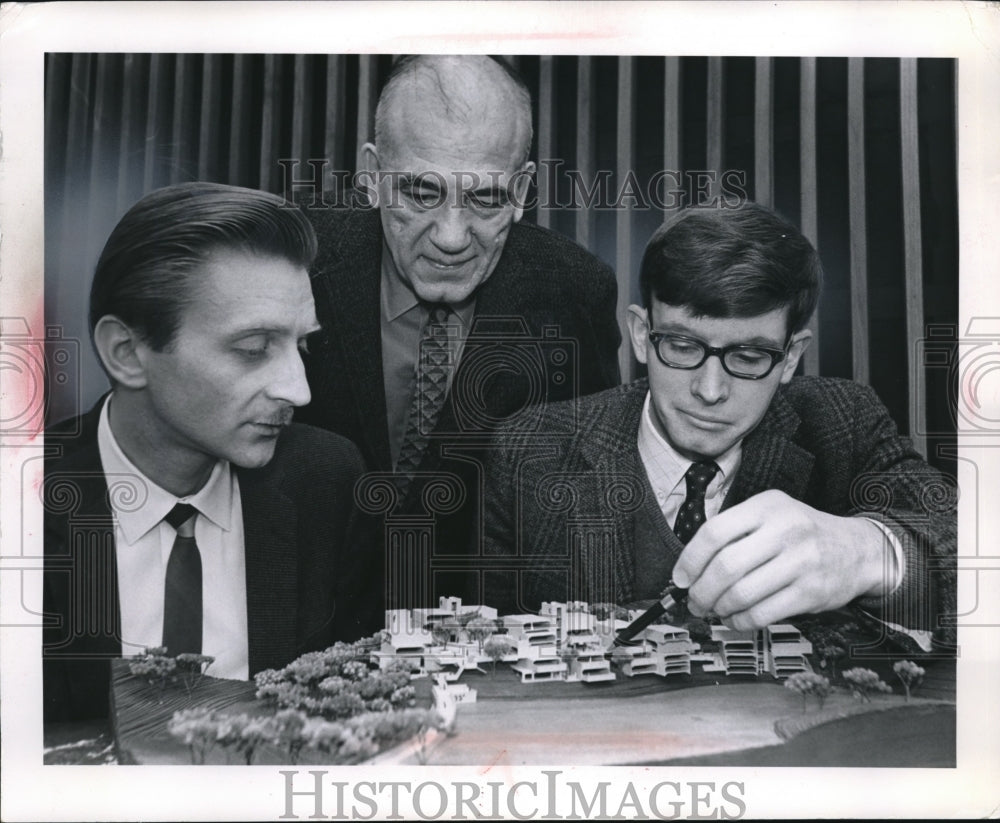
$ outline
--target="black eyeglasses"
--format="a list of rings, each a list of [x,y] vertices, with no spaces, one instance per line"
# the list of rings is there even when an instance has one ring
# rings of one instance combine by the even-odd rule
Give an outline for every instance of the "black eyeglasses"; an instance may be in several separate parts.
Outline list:
[[[709,346],[697,339],[663,332],[649,331],[649,339],[653,344],[659,360],[670,368],[693,370],[698,368],[711,356],[717,356],[726,372],[733,377],[756,380],[766,377],[786,356],[786,350],[752,345],[736,344],[719,348]]]

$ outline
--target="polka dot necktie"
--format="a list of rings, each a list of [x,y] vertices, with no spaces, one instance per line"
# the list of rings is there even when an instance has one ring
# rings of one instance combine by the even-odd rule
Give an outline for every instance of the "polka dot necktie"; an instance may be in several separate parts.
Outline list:
[[[430,433],[434,430],[446,397],[450,358],[450,352],[447,322],[450,310],[446,304],[428,304],[428,314],[422,329],[413,397],[408,413],[405,431],[396,463],[397,485],[404,496],[426,451]]]
[[[720,468],[712,461],[701,461],[692,464],[685,475],[687,490],[687,496],[678,513],[673,529],[680,542],[686,545],[704,522],[706,518],[704,506],[705,497],[707,488]]]
[[[163,645],[172,656],[184,653],[202,653],[202,567],[200,553],[194,537],[194,527],[198,512],[194,507],[187,504],[178,503],[164,519],[177,532],[167,565],[164,600]]]

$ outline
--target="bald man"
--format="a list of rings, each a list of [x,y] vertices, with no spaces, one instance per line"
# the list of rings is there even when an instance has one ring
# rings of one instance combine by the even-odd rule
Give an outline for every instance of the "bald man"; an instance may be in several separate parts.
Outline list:
[[[482,500],[482,468],[491,434],[498,424],[526,414],[533,404],[593,393],[619,384],[617,353],[621,338],[615,312],[617,289],[612,270],[589,253],[555,233],[521,222],[535,165],[529,158],[532,138],[531,97],[525,85],[507,64],[487,56],[417,56],[398,59],[386,80],[376,110],[375,141],[362,146],[363,168],[371,185],[365,198],[348,208],[323,208],[321,203],[305,210],[317,230],[320,250],[312,275],[318,317],[325,331],[308,356],[307,371],[314,400],[300,415],[306,421],[344,435],[358,443],[369,466],[387,475],[378,503],[394,524],[414,515],[431,528],[430,560],[402,576],[388,570],[388,588],[407,587],[405,606],[434,605],[439,593],[482,597],[480,564],[454,555],[478,554]]]

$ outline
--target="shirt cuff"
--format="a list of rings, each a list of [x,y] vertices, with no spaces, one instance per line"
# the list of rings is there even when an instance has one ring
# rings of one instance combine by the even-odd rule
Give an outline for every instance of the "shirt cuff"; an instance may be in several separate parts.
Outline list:
[[[901,543],[892,530],[881,522],[872,518],[865,517],[865,519],[880,529],[893,550],[895,558],[895,568],[896,572],[895,577],[890,586],[881,597],[887,597],[895,592],[901,584],[905,575],[905,557]]]

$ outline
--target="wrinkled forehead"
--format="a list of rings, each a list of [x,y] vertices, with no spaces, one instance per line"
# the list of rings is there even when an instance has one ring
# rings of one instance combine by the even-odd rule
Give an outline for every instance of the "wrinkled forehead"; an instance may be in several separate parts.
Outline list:
[[[515,94],[508,89],[490,84],[480,89],[470,89],[458,81],[446,86],[429,80],[427,69],[399,82],[384,108],[378,148],[384,164],[394,165],[393,171],[420,172],[421,168],[403,168],[408,164],[420,163],[457,170],[466,166],[487,165],[499,172],[515,172],[526,157],[531,139],[530,109],[527,113]]]

